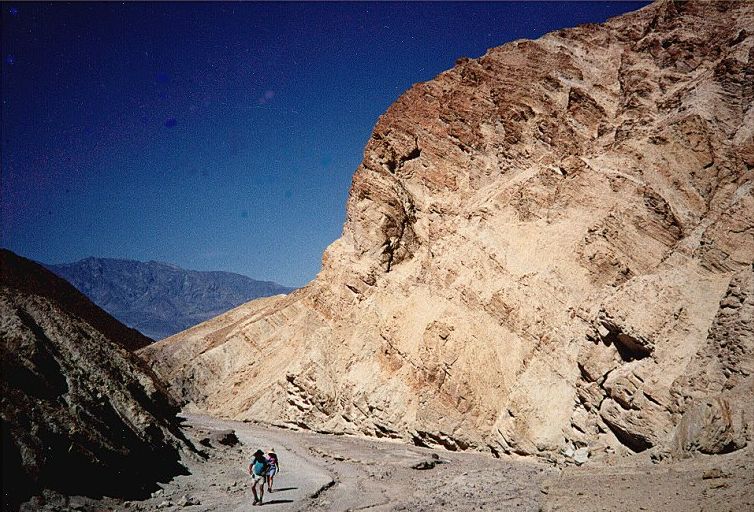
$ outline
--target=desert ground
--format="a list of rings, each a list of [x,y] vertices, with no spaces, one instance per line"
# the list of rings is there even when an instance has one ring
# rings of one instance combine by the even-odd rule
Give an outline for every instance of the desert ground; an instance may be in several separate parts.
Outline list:
[[[207,460],[190,454],[183,459],[188,472],[160,485],[147,499],[132,501],[49,496],[29,503],[21,510],[148,511],[252,511],[253,497],[247,468],[250,455],[259,448],[267,451],[273,447],[280,457],[281,473],[275,478],[273,493],[265,493],[263,507],[278,511],[330,510],[419,511],[449,510],[574,511],[754,511],[754,460],[751,447],[730,454],[655,464],[642,454],[627,458],[589,462],[581,466],[552,464],[527,460],[497,459],[485,454],[452,452],[418,447],[392,441],[294,431],[261,424],[229,421],[187,414],[184,423],[185,434],[206,454]],[[240,444],[226,447],[217,441],[229,429],[234,430]]]

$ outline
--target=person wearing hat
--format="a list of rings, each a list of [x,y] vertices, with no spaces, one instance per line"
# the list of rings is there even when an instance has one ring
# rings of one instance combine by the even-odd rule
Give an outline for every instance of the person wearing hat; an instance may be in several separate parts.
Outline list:
[[[252,490],[254,497],[254,501],[253,505],[261,505],[263,500],[264,488],[269,465],[264,453],[262,450],[258,450],[253,454],[253,458],[249,466],[249,474],[253,477]],[[257,486],[259,486],[259,492],[257,492]]]
[[[273,448],[267,453],[267,459],[269,466],[267,473],[267,488],[269,493],[273,492],[273,485],[274,477],[279,471],[279,462],[278,457]]]

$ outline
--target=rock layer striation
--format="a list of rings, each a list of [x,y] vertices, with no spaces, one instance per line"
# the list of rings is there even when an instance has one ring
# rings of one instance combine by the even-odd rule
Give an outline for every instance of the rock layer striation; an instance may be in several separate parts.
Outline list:
[[[321,272],[312,283],[288,296],[254,301],[141,351],[178,394],[210,414],[239,419],[256,419],[299,428],[404,439],[420,445],[550,457],[579,452],[580,460],[606,452],[631,453],[650,449],[659,456],[727,452],[751,442],[752,350],[752,262],[754,258],[754,5],[746,2],[660,2],[599,25],[586,25],[504,45],[476,59],[460,59],[454,68],[405,92],[378,121],[352,182],[343,235],[325,251]]]

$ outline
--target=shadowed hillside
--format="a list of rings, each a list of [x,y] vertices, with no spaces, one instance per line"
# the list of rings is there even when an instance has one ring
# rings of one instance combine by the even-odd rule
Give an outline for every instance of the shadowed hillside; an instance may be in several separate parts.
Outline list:
[[[3,285],[17,290],[21,293],[39,295],[48,299],[62,309],[68,314],[79,317],[110,339],[130,350],[134,350],[146,346],[154,341],[134,329],[126,327],[72,286],[67,280],[63,279],[44,269],[38,264],[30,260],[16,256],[9,251],[0,249],[0,270]]]
[[[121,324],[94,305],[69,284],[33,262],[2,249],[0,257],[0,348],[2,355],[2,379],[0,383],[0,415],[2,419],[3,455],[3,508],[12,509],[33,494],[49,489],[65,494],[137,496],[145,494],[155,483],[183,471],[178,462],[181,450],[192,449],[180,432],[176,418],[178,406],[166,393],[163,383],[128,349],[150,341]]]

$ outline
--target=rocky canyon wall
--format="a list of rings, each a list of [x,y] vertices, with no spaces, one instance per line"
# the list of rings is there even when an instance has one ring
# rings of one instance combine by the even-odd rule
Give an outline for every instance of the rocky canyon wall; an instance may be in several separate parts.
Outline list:
[[[141,351],[177,394],[210,414],[240,419],[255,419],[293,427],[402,439],[423,445],[555,458],[572,449],[585,448],[589,456],[650,450],[659,457],[731,451],[751,442],[754,335],[752,331],[754,236],[754,6],[746,2],[659,2],[599,25],[587,25],[493,48],[478,59],[460,59],[454,68],[408,90],[378,121],[353,178],[342,237],[326,250],[320,275],[306,287],[287,296],[256,300]]]

